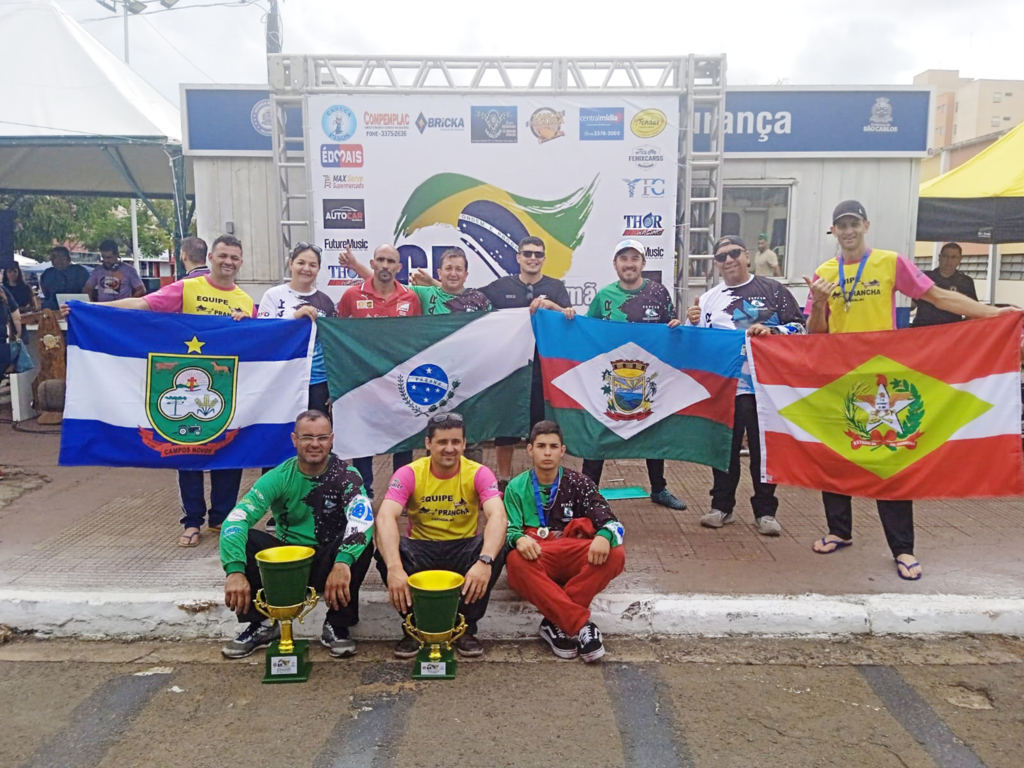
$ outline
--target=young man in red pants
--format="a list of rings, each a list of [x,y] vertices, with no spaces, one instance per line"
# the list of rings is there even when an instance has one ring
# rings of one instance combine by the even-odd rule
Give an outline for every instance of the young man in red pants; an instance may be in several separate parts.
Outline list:
[[[504,494],[508,523],[507,539],[511,550],[505,563],[509,586],[535,606],[544,617],[538,632],[558,657],[569,659],[579,656],[586,662],[598,661],[605,653],[600,630],[590,619],[590,602],[624,569],[623,527],[614,516],[595,483],[582,473],[559,466],[566,450],[561,429],[555,421],[544,420],[537,423],[531,431],[526,449],[535,468],[512,479]]]

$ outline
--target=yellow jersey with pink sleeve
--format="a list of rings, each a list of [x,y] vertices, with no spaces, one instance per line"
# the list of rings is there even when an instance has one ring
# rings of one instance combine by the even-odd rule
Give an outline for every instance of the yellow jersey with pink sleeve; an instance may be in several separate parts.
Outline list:
[[[862,332],[896,330],[896,292],[901,293],[912,299],[920,299],[934,284],[911,260],[896,252],[870,248],[858,263],[841,263],[842,255],[820,265],[814,274],[823,280],[837,284],[828,301],[828,333]],[[804,311],[809,315],[811,308],[810,296]],[[841,269],[843,280],[839,280]]]

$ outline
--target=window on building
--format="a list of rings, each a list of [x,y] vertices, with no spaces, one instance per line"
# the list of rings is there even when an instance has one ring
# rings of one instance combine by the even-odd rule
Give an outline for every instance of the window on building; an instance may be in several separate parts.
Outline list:
[[[1000,254],[1000,270],[999,274],[1001,280],[1024,280],[1024,253],[1010,254]]]
[[[961,263],[958,269],[965,274],[975,279],[987,279],[988,261],[988,254],[969,255],[965,254],[962,258]]]
[[[954,107],[954,113],[957,113],[958,111],[959,106],[959,102],[955,102]]]
[[[992,96],[992,99],[993,103],[1000,103],[1002,100],[1002,93],[998,92],[994,92]]]
[[[953,129],[953,136],[956,136],[957,132],[957,126],[958,125],[954,124]]]
[[[991,126],[996,127],[998,127],[1001,123],[1001,121],[999,117],[992,117],[991,120]]]
[[[787,275],[788,239],[791,196],[790,185],[726,185],[723,194],[723,208],[722,233],[738,235],[747,243],[752,272],[773,276],[773,272],[769,265],[770,258],[767,253],[759,259],[757,245],[759,235],[766,234],[768,248],[774,253],[781,272],[780,278]]]
[[[1008,92],[1004,93],[1005,98],[1006,97],[1012,97],[1013,95],[1013,93],[1011,92]]]
[[[1008,116],[1004,116],[1003,119],[1003,121],[1010,121],[1011,119],[1012,118]]]

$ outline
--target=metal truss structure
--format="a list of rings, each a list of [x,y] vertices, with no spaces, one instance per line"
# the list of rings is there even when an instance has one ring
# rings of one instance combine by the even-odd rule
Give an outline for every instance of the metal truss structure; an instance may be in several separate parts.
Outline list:
[[[681,312],[689,302],[689,286],[702,286],[712,277],[711,245],[720,230],[722,199],[723,124],[726,68],[724,55],[628,58],[428,57],[402,56],[378,57],[282,54],[268,57],[273,115],[273,149],[276,171],[281,242],[287,252],[299,239],[294,230],[312,232],[311,222],[295,217],[296,202],[304,200],[308,218],[310,195],[305,170],[309,155],[305,137],[287,137],[287,113],[302,108],[304,125],[309,126],[304,96],[319,93],[360,94],[540,94],[677,95],[680,107],[679,164],[676,225],[677,259],[676,290]],[[709,140],[708,149],[694,150],[694,141],[702,122]]]

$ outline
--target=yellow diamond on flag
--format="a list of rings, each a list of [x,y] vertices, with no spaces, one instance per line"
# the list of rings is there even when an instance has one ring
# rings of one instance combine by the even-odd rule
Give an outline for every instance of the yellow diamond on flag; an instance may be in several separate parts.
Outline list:
[[[955,433],[993,407],[991,403],[903,365],[884,356],[878,355],[814,392],[779,410],[782,416],[851,462],[883,479],[890,478],[941,446]]]

